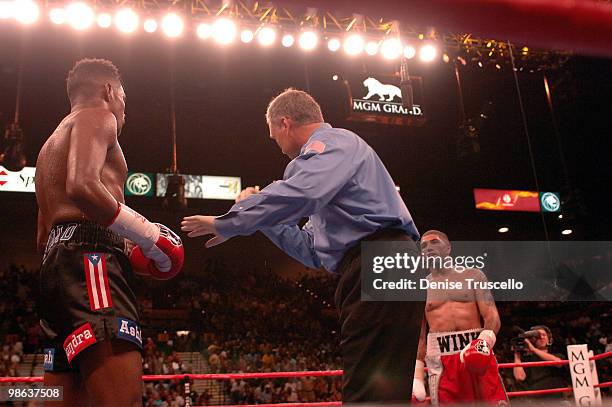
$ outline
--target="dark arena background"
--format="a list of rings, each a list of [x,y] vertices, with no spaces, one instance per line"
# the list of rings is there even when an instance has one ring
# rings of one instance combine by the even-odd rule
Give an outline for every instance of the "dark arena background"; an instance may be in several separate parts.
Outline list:
[[[226,213],[242,187],[267,185],[280,178],[289,161],[270,138],[265,118],[266,106],[274,96],[290,86],[307,91],[320,103],[326,123],[354,131],[377,152],[393,178],[420,231],[439,229],[456,241],[612,241],[610,203],[612,135],[612,4],[607,1],[480,2],[472,1],[393,2],[295,1],[97,1],[90,3],[37,2],[0,0],[0,124],[4,128],[0,174],[0,382],[14,387],[11,377],[41,377],[44,361],[38,313],[40,255],[36,251],[37,205],[33,187],[33,168],[42,145],[71,108],[66,93],[66,75],[79,58],[108,58],[119,68],[126,93],[126,124],[119,139],[131,173],[147,175],[140,188],[126,189],[126,203],[146,216],[178,231],[184,215]],[[138,278],[136,289],[141,314],[144,373],[145,377],[143,406],[278,404],[329,406],[342,402],[338,323],[333,297],[338,277],[323,270],[311,270],[291,259],[258,232],[206,250],[203,239],[184,239],[186,258],[183,272],[170,282]],[[584,301],[497,302],[501,323],[495,351],[504,383],[512,404],[543,404],[514,378],[512,341],[522,329],[544,324],[551,328],[554,339],[551,351],[568,360],[566,345],[585,344],[596,356],[612,352],[612,313],[609,276],[602,286],[609,295]],[[370,77],[413,94],[413,113],[400,96],[388,102],[365,97],[370,89],[362,83]],[[611,403],[612,357],[596,360],[600,403]],[[189,174],[187,207],[181,206],[173,189],[157,174]],[[576,404],[569,368],[562,362],[557,372],[566,387],[550,405]],[[225,199],[212,199],[194,184],[201,175],[222,177],[207,180]],[[520,207],[521,191],[531,191],[537,209]],[[164,18],[171,12],[184,24],[182,33],[171,37],[179,22]],[[540,202],[544,192],[553,192],[552,208]]]

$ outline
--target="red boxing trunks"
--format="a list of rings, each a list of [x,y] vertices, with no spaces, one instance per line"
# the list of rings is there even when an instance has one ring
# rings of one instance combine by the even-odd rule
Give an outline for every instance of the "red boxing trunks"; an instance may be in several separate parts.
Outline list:
[[[432,403],[435,406],[442,405],[471,404],[501,406],[508,406],[508,401],[503,384],[495,363],[482,375],[471,373],[460,360],[460,351],[473,340],[477,338],[482,328],[462,331],[429,333],[427,337],[427,351],[425,359],[428,370],[429,386]]]

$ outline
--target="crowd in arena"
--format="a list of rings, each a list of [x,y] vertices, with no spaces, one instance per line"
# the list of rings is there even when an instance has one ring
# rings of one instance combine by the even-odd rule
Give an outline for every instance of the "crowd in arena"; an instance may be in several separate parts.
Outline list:
[[[10,265],[6,267],[0,267],[0,316],[0,341],[1,345],[0,376],[18,376],[17,369],[23,358],[23,353],[34,353],[40,350],[40,328],[39,321],[36,311],[36,300],[38,296],[38,270],[29,270],[23,266]]]
[[[186,331],[183,335],[166,335],[161,346],[165,348],[170,341],[176,351],[202,351],[209,373],[240,372],[261,372],[341,369],[341,360],[338,353],[335,312],[326,300],[323,304],[323,295],[312,296],[312,289],[306,288],[305,282],[293,283],[282,279],[268,269],[245,270],[238,266],[212,260],[204,264],[204,272],[196,276],[185,277],[158,287],[159,291],[151,291],[153,306],[166,307],[173,305],[186,309],[190,319],[187,325],[175,327]],[[225,402],[252,404],[273,401],[335,400],[340,400],[340,383],[332,378],[316,379],[307,378],[287,382],[286,380],[225,382],[223,387]],[[164,368],[168,363],[154,363],[154,341],[150,338],[144,349],[151,347],[151,351],[145,351],[145,365],[150,373],[161,373],[177,371],[171,368]]]
[[[203,272],[194,276],[186,274],[170,282],[155,283],[138,293],[143,308],[180,310],[185,319],[169,321],[143,318],[143,369],[145,374],[260,372],[342,369],[342,363],[338,350],[338,329],[333,306],[333,292],[336,282],[333,276],[305,276],[296,281],[282,279],[268,269],[246,269],[218,260],[206,261]],[[533,325],[546,324],[552,329],[554,341],[551,351],[563,354],[567,344],[586,343],[596,354],[612,350],[611,322],[612,310],[609,303],[591,302],[543,303],[539,302],[497,303],[502,323],[495,349],[499,362],[512,362],[511,338],[518,335],[519,329],[527,329]],[[12,265],[0,269],[0,340],[2,344],[0,370],[0,376],[18,376],[17,368],[25,353],[40,352],[41,343],[36,306],[38,283],[38,271]],[[211,381],[210,387],[190,392],[191,401],[199,405],[214,403],[249,404],[285,402],[332,401],[342,400],[340,377],[262,380]],[[146,383],[143,400],[145,406],[181,406],[185,404],[184,382],[178,381]],[[600,381],[612,380],[612,360],[608,359],[597,363]],[[193,366],[179,357],[179,352],[197,352],[203,362],[202,366]],[[506,370],[501,373],[508,391],[521,389],[520,384],[515,382],[511,370]]]

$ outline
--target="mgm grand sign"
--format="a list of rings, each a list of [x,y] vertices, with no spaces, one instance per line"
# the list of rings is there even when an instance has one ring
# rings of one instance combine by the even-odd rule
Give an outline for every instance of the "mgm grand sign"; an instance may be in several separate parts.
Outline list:
[[[352,81],[344,80],[348,93],[348,120],[384,123],[389,124],[419,126],[425,124],[425,117],[422,105],[422,77],[410,77],[412,95],[412,106],[409,108],[403,98],[402,91],[399,85],[399,77],[366,76]]]

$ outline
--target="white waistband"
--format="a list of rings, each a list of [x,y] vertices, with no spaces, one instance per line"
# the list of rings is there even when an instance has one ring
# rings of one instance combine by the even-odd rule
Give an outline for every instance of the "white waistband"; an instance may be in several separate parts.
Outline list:
[[[468,344],[473,340],[476,339],[483,328],[476,328],[462,331],[438,332],[430,332],[427,336],[427,349],[426,353],[428,357],[434,357],[444,355],[450,355],[458,353]]]

